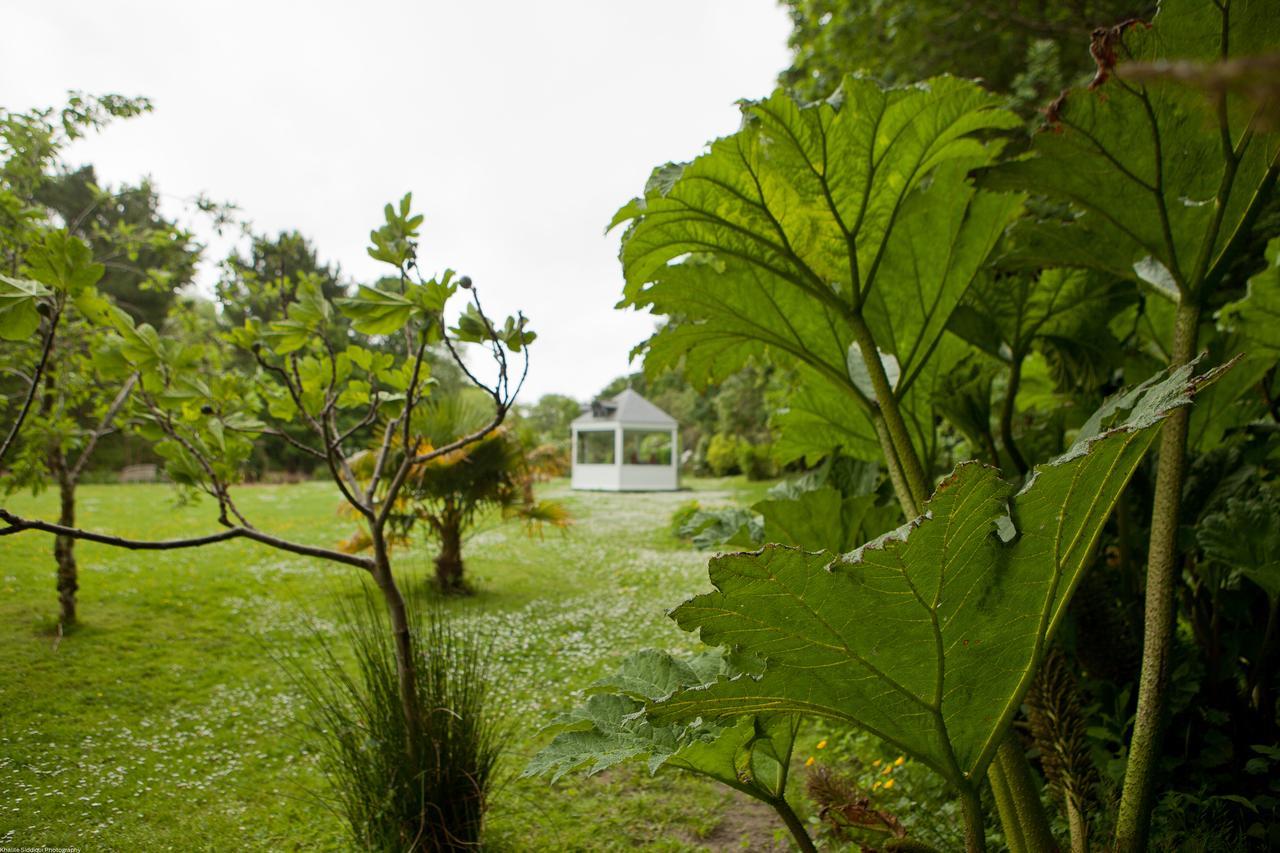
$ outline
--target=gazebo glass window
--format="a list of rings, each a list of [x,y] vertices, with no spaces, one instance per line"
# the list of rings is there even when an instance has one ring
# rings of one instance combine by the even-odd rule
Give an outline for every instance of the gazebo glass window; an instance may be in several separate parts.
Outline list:
[[[614,464],[615,436],[612,430],[606,431],[583,431],[578,433],[578,454],[577,461],[581,464]]]
[[[623,460],[624,464],[643,465],[671,465],[672,459],[671,431],[665,430],[625,429],[623,435]]]

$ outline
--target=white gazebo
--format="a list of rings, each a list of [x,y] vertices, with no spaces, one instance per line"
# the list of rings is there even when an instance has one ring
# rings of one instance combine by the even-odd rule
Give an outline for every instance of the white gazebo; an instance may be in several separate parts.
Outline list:
[[[572,488],[584,490],[633,491],[668,491],[679,489],[678,421],[631,389],[627,389],[611,400],[598,400],[592,403],[591,408],[572,422],[572,437],[574,452],[572,468]]]

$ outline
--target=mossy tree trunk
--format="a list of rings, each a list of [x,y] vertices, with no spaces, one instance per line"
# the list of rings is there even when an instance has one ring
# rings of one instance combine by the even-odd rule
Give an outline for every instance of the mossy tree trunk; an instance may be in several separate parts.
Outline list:
[[[54,554],[57,566],[57,586],[60,608],[60,623],[66,627],[76,622],[77,612],[78,568],[75,553],[75,538],[60,535],[55,537]],[[57,470],[59,485],[60,509],[59,524],[74,528],[76,519],[76,483],[61,464]]]
[[[437,585],[442,592],[453,594],[465,593],[467,589],[464,578],[464,567],[462,555],[462,533],[463,521],[462,514],[450,500],[440,515],[436,527],[439,543],[439,549],[435,560]]]

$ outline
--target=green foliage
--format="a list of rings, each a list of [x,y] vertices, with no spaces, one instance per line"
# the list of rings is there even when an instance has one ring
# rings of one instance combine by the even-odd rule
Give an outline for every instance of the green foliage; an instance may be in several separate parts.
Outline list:
[[[229,342],[258,367],[253,371],[225,371],[230,356],[212,345],[162,338],[152,326],[117,318],[124,364],[140,372],[153,438],[166,438],[157,446],[173,479],[220,496],[227,485],[242,480],[255,444],[263,433],[291,437],[290,445],[323,460],[329,452],[308,442],[336,443],[383,418],[397,417],[410,400],[415,406],[425,398],[433,382],[426,347],[442,338],[442,307],[456,288],[452,270],[435,279],[411,280],[405,275],[392,288],[361,286],[354,297],[345,297],[326,268],[316,268],[314,253],[303,241],[282,237],[278,247],[255,243],[254,269],[242,269],[238,285],[223,288],[222,295],[253,293],[243,324],[229,333]],[[407,199],[398,207],[387,206],[388,223],[375,233],[384,253],[397,240],[415,240],[421,217],[408,211]],[[388,335],[410,329],[414,349],[383,346]],[[261,278],[278,259],[278,277],[263,290]]]
[[[340,271],[328,263],[321,263],[317,250],[306,237],[295,231],[280,233],[274,238],[263,235],[252,235],[247,253],[232,252],[221,264],[221,274],[215,286],[215,292],[226,322],[233,327],[242,325],[251,317],[265,323],[280,318],[304,278],[315,280],[327,301],[347,295],[347,289],[340,277]]]
[[[52,174],[36,194],[37,201],[57,214],[63,222],[74,223],[73,231],[88,242],[95,256],[107,266],[97,288],[137,320],[160,326],[174,302],[177,291],[193,282],[201,249],[194,236],[161,213],[159,193],[147,178],[135,184],[101,188],[93,165]]]
[[[740,472],[739,465],[739,452],[740,442],[736,437],[723,433],[718,433],[712,436],[705,453],[705,460],[708,467],[715,476],[723,476]]]
[[[1243,298],[1224,307],[1218,319],[1230,328],[1238,331],[1251,354],[1273,360],[1280,358],[1280,237],[1269,241],[1266,250],[1267,267],[1249,280],[1247,292]]]
[[[1058,90],[1091,66],[1083,43],[1091,29],[1151,11],[1155,4],[1097,0],[1065,4],[1020,4],[1009,8],[944,0],[882,0],[873,4],[846,0],[785,0],[793,23],[789,43],[793,52],[792,65],[780,75],[780,81],[807,100],[830,96],[847,72],[864,72],[888,81],[909,81],[945,72],[982,80],[996,91],[1013,91],[1032,102]]]
[[[443,589],[458,591],[464,589],[461,543],[484,512],[497,508],[505,518],[520,518],[531,531],[540,531],[545,523],[564,530],[572,520],[562,503],[535,499],[532,488],[533,473],[526,457],[526,448],[513,431],[500,426],[467,445],[411,467],[404,481],[403,491],[388,515],[397,540],[408,540],[415,531],[423,532],[438,545],[437,580]],[[462,436],[477,435],[492,418],[492,400],[486,393],[476,391],[433,397],[413,412],[410,429],[420,442],[417,451],[422,454],[450,444]],[[377,454],[365,451],[352,460],[352,469],[362,487],[366,487],[377,463]],[[373,544],[364,522],[358,533],[341,546],[348,552],[364,551]]]
[[[1003,362],[1022,361],[1036,348],[1048,359],[1054,381],[1060,388],[1085,390],[1101,386],[1120,362],[1120,344],[1106,324],[1098,321],[1119,313],[1136,299],[1128,284],[1082,270],[1047,269],[1037,275],[989,276],[980,279],[951,319],[950,329],[989,355]]]
[[[771,498],[754,504],[753,509],[763,517],[763,534],[760,541],[838,554],[847,552],[892,528],[900,515],[897,506],[879,504],[876,493],[846,496],[830,485],[803,492],[793,498]]]
[[[764,675],[720,681],[710,687],[682,691],[649,709],[656,720],[719,718],[760,711],[810,713],[849,721],[873,732],[929,765],[960,789],[985,769],[1006,729],[1085,567],[1092,562],[1098,533],[1165,416],[1189,402],[1198,382],[1186,368],[1133,389],[1100,409],[1070,452],[1038,469],[1022,491],[1000,480],[993,468],[964,465],[938,488],[921,517],[843,558],[771,546],[758,553],[715,558],[709,570],[717,591],[682,604],[672,615],[685,630],[699,629],[703,643],[732,646],[765,661]]]
[[[776,436],[771,424],[772,416],[795,389],[791,373],[772,364],[759,364],[752,362],[735,371],[720,383],[697,388],[678,370],[667,370],[648,377],[643,372],[617,378],[598,393],[600,398],[611,398],[629,386],[673,416],[680,423],[680,448],[693,452],[685,464],[697,475],[713,474],[705,454],[714,435],[721,433],[758,444],[772,444]]]
[[[820,723],[813,727],[824,733],[811,757],[814,761],[806,780],[807,792],[825,819],[827,834],[834,842],[860,841],[886,850],[911,851],[949,851],[963,848],[962,822],[957,801],[944,780],[923,764],[911,760],[865,732],[849,727],[833,727]],[[906,833],[906,839],[896,838],[892,828],[896,821]]]
[[[532,758],[523,775],[552,774],[552,782],[574,769],[585,769],[589,776],[629,760],[644,760],[651,774],[665,768],[704,776],[767,803],[794,819],[785,798],[791,754],[801,720],[797,714],[750,714],[724,723],[697,721],[690,723],[657,722],[647,717],[647,703],[666,698],[676,691],[698,687],[720,678],[732,678],[744,674],[741,664],[712,651],[690,659],[679,659],[658,650],[645,650],[627,657],[615,673],[594,683],[584,704],[555,718],[545,729],[557,733],[552,742]]]
[[[1211,64],[1223,69],[1237,60],[1274,50],[1280,38],[1276,15],[1261,4],[1165,0],[1152,23],[1131,21],[1093,33],[1091,49],[1099,68],[1088,88],[1067,90],[1045,111],[1049,126],[1033,137],[1031,153],[981,172],[978,185],[995,189],[1026,189],[1068,206],[1022,223],[1002,264],[1011,267],[1072,266],[1142,283],[1143,300],[1128,335],[1140,344],[1148,371],[1154,363],[1185,364],[1202,348],[1202,319],[1253,265],[1251,255],[1262,238],[1275,235],[1267,216],[1280,168],[1280,135],[1260,120],[1257,100],[1227,86],[1210,97],[1165,75],[1143,73],[1142,68]],[[1258,353],[1233,377],[1206,396],[1204,409],[1194,416],[1179,413],[1162,441],[1149,529],[1143,669],[1115,836],[1116,849],[1126,853],[1147,848],[1163,728],[1173,700],[1168,681],[1174,643],[1175,599],[1182,562],[1177,534],[1188,450],[1211,450],[1245,425],[1253,414],[1235,401],[1264,379],[1263,398],[1269,398],[1270,366],[1257,360]],[[1240,343],[1218,335],[1208,342],[1213,358],[1231,358]],[[1210,581],[1205,597],[1211,610],[1219,610],[1221,585]],[[1208,658],[1217,666],[1218,640],[1206,641]]]
[[[520,416],[525,427],[532,431],[533,437],[530,443],[534,446],[551,444],[568,451],[571,438],[571,423],[582,413],[582,406],[576,399],[560,394],[545,394],[535,404],[520,406]]]
[[[199,251],[187,234],[156,213],[157,199],[149,184],[110,193],[95,186],[91,167],[70,171],[59,159],[66,144],[114,117],[127,117],[150,108],[148,102],[112,96],[89,98],[73,92],[59,116],[52,109],[17,113],[0,112],[0,264],[13,274],[0,277],[0,339],[14,342],[0,354],[0,388],[12,428],[21,420],[21,440],[4,482],[5,490],[26,487],[38,489],[55,479],[72,494],[100,438],[114,428],[115,401],[127,374],[113,372],[111,327],[123,316],[111,294],[137,291],[133,263],[163,263],[169,271],[151,283],[150,292],[164,303],[193,268]],[[134,290],[120,289],[127,278]],[[38,374],[41,381],[23,383]]]
[[[11,341],[23,341],[31,337],[40,327],[42,305],[46,313],[50,311],[48,302],[41,302],[42,298],[51,295],[52,291],[36,281],[12,278],[0,275],[0,338]]]
[[[732,507],[703,509],[698,501],[683,504],[672,517],[672,529],[676,536],[687,539],[699,549],[757,548],[766,543],[839,553],[847,552],[893,528],[899,517],[899,508],[884,500],[877,490],[873,467],[847,459],[828,458],[820,467],[770,488],[765,499],[754,503],[750,508]]]
[[[763,525],[754,512],[740,507],[700,508],[694,501],[693,512],[681,511],[673,519],[673,525],[677,536],[688,540],[696,547],[703,550],[715,548],[757,548],[764,535]]]
[[[773,459],[773,447],[768,444],[754,444],[747,442],[739,442],[737,449],[737,467],[749,480],[756,481],[771,479],[777,475],[777,468]]]
[[[1273,491],[1267,490],[1251,498],[1228,498],[1222,510],[1204,516],[1197,530],[1197,539],[1207,558],[1236,569],[1265,593],[1274,605],[1280,598],[1280,500]]]
[[[682,530],[688,521],[702,509],[701,503],[697,500],[690,500],[680,505],[671,515],[670,528],[672,535],[676,537],[683,537]]]

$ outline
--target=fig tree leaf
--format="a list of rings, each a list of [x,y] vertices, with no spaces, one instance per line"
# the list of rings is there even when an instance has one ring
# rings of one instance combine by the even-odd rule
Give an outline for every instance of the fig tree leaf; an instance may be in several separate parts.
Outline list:
[[[357,332],[370,335],[388,335],[400,330],[409,319],[415,308],[414,303],[404,296],[394,292],[364,285],[360,285],[356,296],[335,299],[339,310],[353,321],[352,326]]]
[[[31,337],[40,326],[40,315],[37,307],[43,297],[49,295],[50,291],[39,282],[0,275],[0,339],[12,341],[24,341]]]
[[[1120,493],[1171,411],[1190,403],[1195,389],[1217,378],[1218,371],[1194,379],[1189,366],[1156,377],[1104,405],[1092,422],[1094,427],[1065,454],[1037,468],[1022,490],[1000,479],[998,471],[972,462],[962,465],[938,487],[919,518],[832,562],[828,555],[769,545],[757,553],[720,556],[709,563],[714,591],[682,604],[671,614],[684,630],[699,630],[703,642],[756,655],[765,661],[764,675],[723,679],[649,704],[648,719],[657,722],[761,713],[816,714],[857,724],[916,757],[959,785],[983,772],[1005,732],[1085,567],[1094,560],[1097,537]]]
[[[53,230],[44,234],[40,241],[30,248],[25,256],[31,277],[56,290],[66,293],[74,298],[95,284],[105,273],[105,265],[93,261],[91,248],[85,241],[62,230]]]

